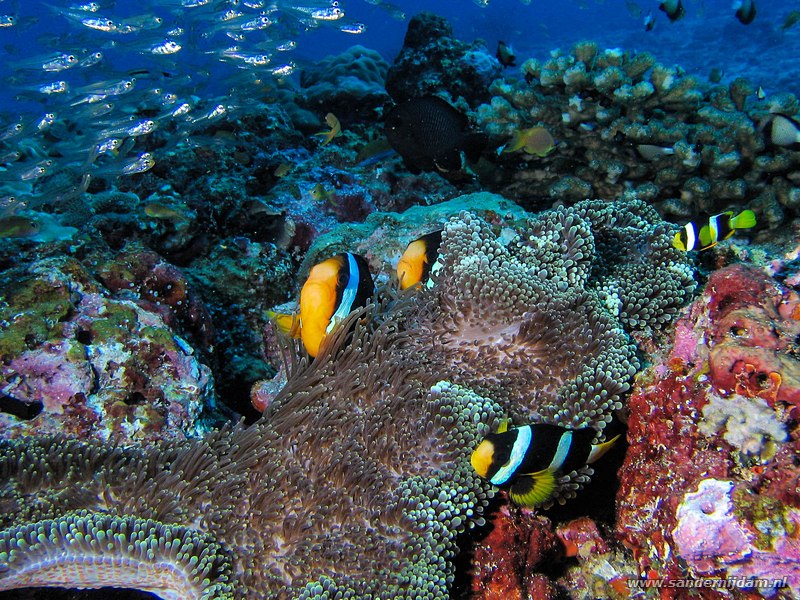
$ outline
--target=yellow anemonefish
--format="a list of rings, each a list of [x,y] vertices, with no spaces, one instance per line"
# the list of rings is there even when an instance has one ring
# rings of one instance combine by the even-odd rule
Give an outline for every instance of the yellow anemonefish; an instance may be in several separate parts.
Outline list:
[[[721,241],[728,239],[736,230],[751,228],[756,225],[756,217],[752,210],[747,209],[735,216],[732,210],[710,217],[707,224],[701,226],[694,222],[687,223],[680,231],[675,234],[673,241],[673,247],[683,251],[701,251],[712,247]]]
[[[548,424],[535,424],[509,429],[507,420],[501,424],[496,433],[490,433],[472,453],[471,464],[477,473],[496,487],[508,489],[510,498],[518,505],[529,507],[541,505],[553,497],[557,483],[556,477],[580,468],[597,460],[610,449],[619,436],[600,444],[592,444],[598,432],[592,428],[570,429]]]
[[[323,146],[327,145],[334,138],[340,135],[342,131],[341,129],[341,125],[337,117],[332,113],[328,113],[325,118],[326,124],[331,128],[327,131],[322,131],[313,135],[320,136],[324,138],[321,144]]]
[[[426,286],[430,287],[431,283],[429,279],[431,272],[435,271],[439,254],[439,249],[442,239],[442,229],[427,234],[409,243],[398,264],[396,271],[401,291],[424,282]]]
[[[685,11],[681,0],[662,0],[659,4],[659,9],[663,11],[668,17],[671,22],[675,22],[685,16]]]
[[[336,327],[337,323],[343,319],[354,309],[365,305],[374,292],[374,285],[367,262],[362,256],[343,252],[312,267],[300,293],[300,337],[309,356],[316,357],[322,340]]]

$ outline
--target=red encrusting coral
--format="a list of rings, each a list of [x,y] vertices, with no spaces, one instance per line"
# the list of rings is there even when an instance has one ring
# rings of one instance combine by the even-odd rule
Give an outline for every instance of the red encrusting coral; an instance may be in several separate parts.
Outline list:
[[[557,597],[555,587],[548,578],[534,571],[537,566],[546,561],[551,561],[561,555],[560,544],[549,519],[518,508],[509,504],[503,504],[490,520],[491,530],[475,547],[472,562],[471,597],[475,600],[492,600],[496,599],[521,600],[530,597],[544,600]]]
[[[702,576],[716,574],[758,576],[758,571],[779,569],[789,548],[794,548],[793,535],[798,495],[800,440],[790,415],[798,399],[800,365],[795,347],[800,327],[797,316],[798,296],[752,266],[736,265],[712,273],[704,292],[676,325],[674,344],[668,357],[639,376],[629,403],[628,439],[630,446],[620,475],[621,485],[617,499],[617,536],[633,552],[641,574],[680,578]],[[788,440],[772,439],[747,420],[753,415],[739,415],[736,402],[752,402],[753,412],[761,406],[775,423],[790,430]],[[692,528],[691,522],[712,520],[714,514],[720,531],[740,531],[739,558],[730,557],[723,540]],[[746,447],[737,448],[735,433],[744,431],[755,435],[763,449],[755,455]],[[731,419],[718,426],[709,418],[711,405],[731,411]],[[666,590],[662,598],[681,597]]]

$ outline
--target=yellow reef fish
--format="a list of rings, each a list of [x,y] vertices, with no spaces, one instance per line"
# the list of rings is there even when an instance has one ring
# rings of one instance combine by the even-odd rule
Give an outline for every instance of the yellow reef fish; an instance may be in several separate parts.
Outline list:
[[[324,187],[322,183],[317,183],[310,191],[309,193],[312,199],[319,202],[329,202],[333,203],[333,200],[335,196],[335,190],[329,190]]]
[[[331,128],[327,131],[322,131],[313,135],[319,136],[324,138],[321,145],[324,146],[331,142],[337,136],[341,135],[341,125],[337,117],[332,113],[328,113],[325,118],[326,124]]]
[[[528,129],[520,130],[515,132],[512,139],[503,150],[503,154],[517,151],[521,149],[528,154],[544,157],[551,153],[555,148],[556,141],[546,128],[540,126],[536,126]]]
[[[180,210],[162,204],[153,202],[155,203],[149,203],[144,207],[144,211],[147,216],[158,220],[175,221],[188,221],[189,219],[186,213]]]
[[[40,226],[39,222],[32,218],[19,215],[11,215],[0,218],[0,238],[27,238],[35,236],[40,230]]]

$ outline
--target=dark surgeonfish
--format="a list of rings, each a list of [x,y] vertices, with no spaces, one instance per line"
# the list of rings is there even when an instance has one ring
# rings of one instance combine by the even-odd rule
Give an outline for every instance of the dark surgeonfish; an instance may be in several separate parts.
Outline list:
[[[435,171],[444,174],[456,174],[464,169],[464,154],[470,161],[476,161],[487,144],[487,137],[482,133],[470,130],[467,116],[439,97],[433,96],[425,96],[402,102],[389,110],[385,118],[385,133],[392,147],[400,154],[407,169],[415,174],[425,171]]]

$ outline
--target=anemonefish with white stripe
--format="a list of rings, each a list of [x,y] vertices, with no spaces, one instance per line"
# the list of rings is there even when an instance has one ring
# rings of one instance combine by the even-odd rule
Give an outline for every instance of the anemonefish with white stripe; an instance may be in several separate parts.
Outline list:
[[[431,273],[436,271],[438,263],[439,251],[442,239],[442,229],[427,234],[409,243],[398,264],[396,271],[401,290],[421,284],[431,287],[432,283],[430,279]]]
[[[721,241],[728,239],[737,230],[751,228],[756,225],[756,218],[754,212],[748,209],[741,212],[735,216],[732,210],[710,217],[707,223],[701,225],[695,222],[688,223],[679,231],[675,235],[673,239],[673,246],[679,250],[686,251],[700,251],[711,248]]]
[[[316,357],[322,342],[326,335],[332,332],[336,325],[356,308],[365,306],[375,289],[367,262],[362,256],[343,252],[312,267],[300,293],[299,309],[300,313],[299,333],[304,347],[310,356]]]
[[[508,429],[509,421],[505,420],[495,433],[490,433],[472,453],[471,463],[477,473],[496,487],[507,489],[510,497],[517,505],[534,508],[554,497],[557,477],[595,462],[613,446],[619,436],[600,444],[592,444],[598,432],[593,428],[570,429],[548,424],[537,424]]]

